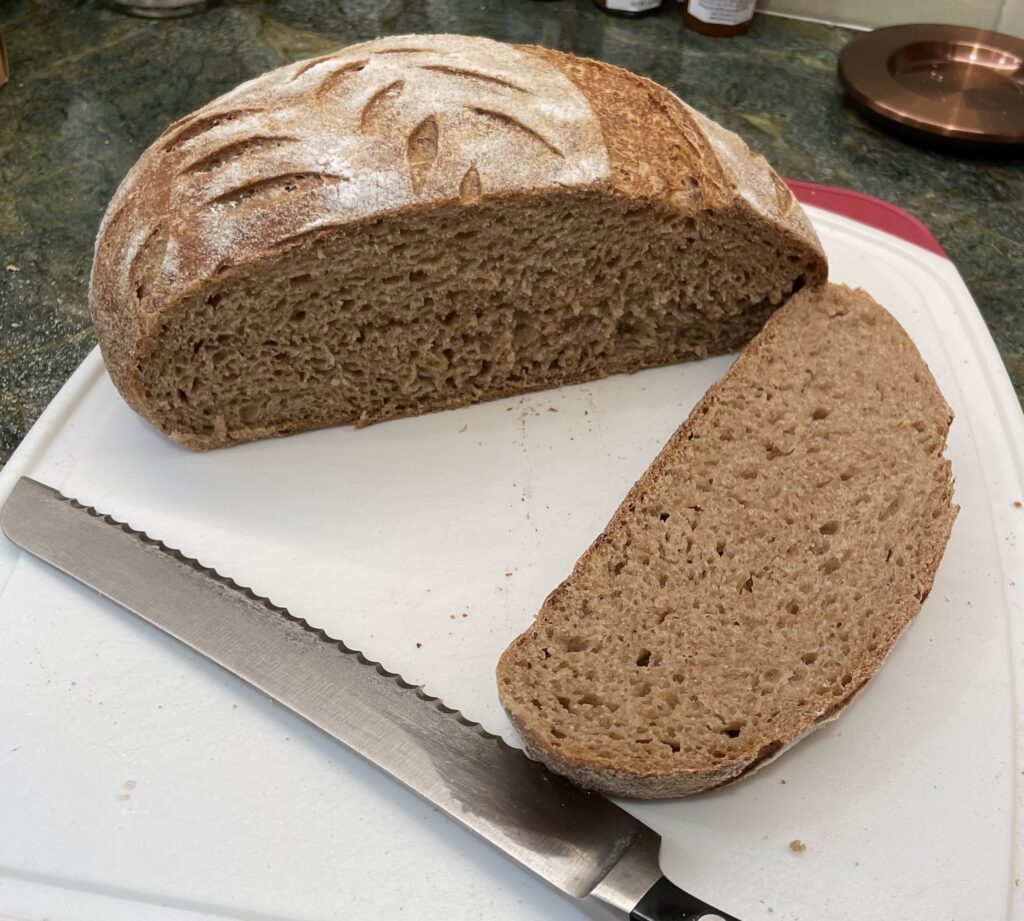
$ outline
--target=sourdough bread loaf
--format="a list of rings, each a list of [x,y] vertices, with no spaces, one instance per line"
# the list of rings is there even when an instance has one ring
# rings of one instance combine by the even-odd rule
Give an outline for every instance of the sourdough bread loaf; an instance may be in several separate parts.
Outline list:
[[[610,523],[544,604],[532,626],[506,649],[496,673],[501,700],[530,753],[583,786],[622,796],[663,797],[696,793],[749,773],[840,712],[879,667],[928,594],[956,514],[949,462],[942,456],[951,414],[924,362],[899,324],[864,292],[830,286],[800,292],[772,317],[723,379],[713,386],[623,501]]]
[[[179,443],[198,450],[341,423],[364,424],[736,349],[796,290],[823,282],[827,266],[815,234],[785,184],[739,140],[646,79],[607,65],[551,51],[453,35],[384,38],[279,69],[242,85],[168,128],[131,169],[112,200],[97,238],[89,301],[111,379],[131,406]]]

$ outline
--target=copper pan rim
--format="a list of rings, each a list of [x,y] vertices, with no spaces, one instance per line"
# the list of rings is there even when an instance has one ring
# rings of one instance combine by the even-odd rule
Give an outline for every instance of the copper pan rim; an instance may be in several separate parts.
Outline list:
[[[852,101],[870,114],[898,128],[985,146],[1009,148],[1024,144],[1024,40],[988,30],[937,24],[917,24],[882,28],[855,38],[841,51],[837,68],[840,82]]]

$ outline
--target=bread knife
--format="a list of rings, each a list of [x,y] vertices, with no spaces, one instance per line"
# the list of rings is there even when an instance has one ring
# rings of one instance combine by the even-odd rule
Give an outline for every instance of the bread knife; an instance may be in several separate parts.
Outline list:
[[[578,788],[432,696],[281,607],[155,539],[30,478],[19,479],[0,513],[0,527],[11,541],[212,660],[373,763],[528,870],[573,899],[593,917],[635,921],[739,921],[677,887],[662,875],[657,861],[661,836],[604,797]]]

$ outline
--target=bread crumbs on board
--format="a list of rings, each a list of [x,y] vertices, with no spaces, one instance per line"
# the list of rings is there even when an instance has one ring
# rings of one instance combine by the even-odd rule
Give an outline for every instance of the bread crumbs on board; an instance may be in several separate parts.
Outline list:
[[[791,851],[795,853],[804,853],[807,849],[806,844],[799,839],[795,839],[790,841],[788,846]]]

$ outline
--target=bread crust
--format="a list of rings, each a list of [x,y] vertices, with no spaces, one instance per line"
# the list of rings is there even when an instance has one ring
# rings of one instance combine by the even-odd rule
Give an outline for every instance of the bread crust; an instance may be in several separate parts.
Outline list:
[[[760,745],[756,752],[712,767],[670,770],[639,770],[608,757],[571,751],[571,738],[562,749],[554,747],[525,717],[513,690],[516,682],[518,653],[544,641],[539,632],[547,617],[554,616],[558,596],[568,592],[603,544],[625,525],[650,488],[664,473],[673,455],[680,450],[709,409],[734,385],[756,386],[756,381],[747,379],[749,364],[762,350],[769,348],[777,327],[786,321],[786,310],[795,308],[797,300],[821,299],[821,309],[832,311],[858,310],[873,313],[874,321],[888,328],[903,340],[908,361],[918,363],[945,410],[943,442],[953,417],[912,342],[895,319],[862,291],[832,284],[819,291],[799,292],[787,307],[775,313],[728,372],[707,391],[646,471],[624,498],[606,527],[575,564],[573,571],[546,599],[532,625],[509,645],[500,659],[496,671],[499,696],[529,755],[581,786],[610,795],[641,798],[679,797],[709,790],[754,773],[821,726],[838,718],[886,659],[930,592],[959,508],[952,503],[953,481],[949,477],[945,490],[938,499],[932,526],[920,549],[917,592],[905,597],[889,618],[889,633],[879,638],[876,650],[864,660],[842,695],[821,708],[807,724]]]
[[[761,224],[803,253],[809,266],[806,284],[823,282],[828,268],[818,239],[786,185],[743,142],[693,111],[655,83],[612,66],[537,47],[507,45],[480,38],[414,35],[380,39],[275,70],[244,84],[170,126],[137,161],[114,195],[98,233],[90,286],[90,307],[99,343],[112,380],[129,405],[185,446],[202,449],[310,428],[310,423],[209,434],[168,429],[143,384],[142,368],[168,320],[206,290],[294,248],[312,250],[333,230],[410,212],[481,200],[501,202],[546,195],[603,193],[637,202],[655,202],[683,212],[734,211],[746,221]],[[458,138],[449,157],[436,138],[441,123]],[[244,208],[247,194],[272,195],[274,207]],[[524,155],[524,147],[544,145],[558,156]],[[417,158],[432,156],[436,167],[426,174]],[[402,105],[389,102],[398,87]]]

